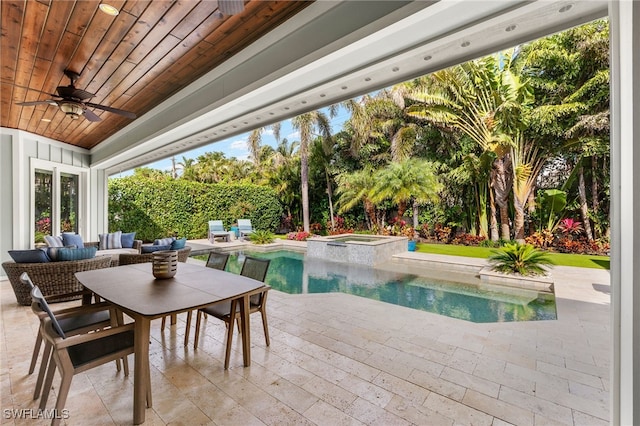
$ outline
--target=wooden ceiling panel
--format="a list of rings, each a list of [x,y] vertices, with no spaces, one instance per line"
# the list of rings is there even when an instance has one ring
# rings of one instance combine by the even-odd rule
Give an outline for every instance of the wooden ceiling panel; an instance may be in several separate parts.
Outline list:
[[[96,95],[89,102],[130,111],[140,116],[226,60],[310,4],[306,1],[279,1],[245,0],[245,10],[239,14],[231,16],[220,14],[216,1],[207,0],[199,1],[186,0],[168,1],[108,0],[121,12],[116,18],[99,11],[99,0],[56,1],[42,0],[4,1],[0,2],[2,29],[0,39],[0,125],[20,129],[85,148],[92,148],[133,121],[120,115],[95,108],[93,112],[102,119],[98,122],[90,122],[82,117],[76,120],[66,116],[57,105],[41,104],[33,106],[20,106],[15,103],[27,101],[62,100],[57,94],[57,87],[71,84],[63,70],[68,69],[81,73],[74,86]]]

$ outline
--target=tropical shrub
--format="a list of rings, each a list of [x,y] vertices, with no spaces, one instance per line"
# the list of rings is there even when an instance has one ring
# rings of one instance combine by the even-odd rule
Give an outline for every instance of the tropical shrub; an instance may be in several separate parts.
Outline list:
[[[507,243],[502,249],[493,251],[493,254],[489,257],[489,261],[494,271],[506,273],[517,273],[524,276],[542,275],[546,273],[544,266],[553,264],[545,252],[538,250],[529,244]]]
[[[584,230],[581,222],[575,220],[571,218],[566,218],[559,222],[558,229],[559,233],[563,235],[573,236],[577,236],[581,234]]]
[[[481,243],[487,239],[483,236],[464,233],[457,236],[453,238],[452,243],[461,245],[470,246],[477,246],[483,244]]]
[[[553,244],[554,240],[554,234],[548,229],[546,228],[541,231],[538,231],[525,238],[525,243],[530,244],[537,248],[548,248]]]
[[[251,242],[259,245],[273,243],[275,236],[272,232],[264,230],[257,230],[252,233],[248,237]]]

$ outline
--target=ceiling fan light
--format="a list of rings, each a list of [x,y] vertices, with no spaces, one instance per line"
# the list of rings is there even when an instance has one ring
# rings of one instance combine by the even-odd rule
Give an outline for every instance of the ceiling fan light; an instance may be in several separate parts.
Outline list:
[[[232,15],[240,13],[244,10],[244,0],[218,0],[218,7],[219,11],[226,15]]]
[[[73,102],[61,102],[60,105],[60,109],[69,117],[73,119],[78,119],[83,113],[83,109],[81,105]]]

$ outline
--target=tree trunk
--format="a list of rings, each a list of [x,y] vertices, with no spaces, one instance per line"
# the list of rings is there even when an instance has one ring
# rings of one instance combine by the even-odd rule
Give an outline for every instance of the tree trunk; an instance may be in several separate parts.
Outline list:
[[[515,213],[514,218],[514,237],[515,241],[521,244],[524,243],[524,207],[518,197],[514,197],[514,209]]]
[[[591,168],[592,172],[591,176],[592,192],[592,210],[595,216],[599,211],[599,190],[598,179],[596,178],[597,162],[597,157],[594,155],[592,155],[591,160]],[[599,232],[597,232],[602,230],[595,226],[593,230],[593,235],[594,239],[600,237]]]
[[[327,192],[329,205],[330,213],[331,229],[334,230],[335,228],[335,221],[333,208],[332,201],[332,190],[330,178],[327,170],[325,167],[325,172],[327,184]]]
[[[536,209],[536,186],[533,186],[529,194],[527,205],[527,210],[529,214],[529,220],[528,225],[529,230],[528,231],[528,235],[532,235],[535,231],[535,223],[531,219],[532,216]]]
[[[580,210],[583,222],[583,227],[589,241],[593,241],[593,236],[590,223],[588,212],[588,208],[586,194],[586,189],[584,177],[584,169],[581,162],[578,171],[578,190],[580,205]]]
[[[419,225],[418,220],[419,212],[419,208],[417,200],[414,199],[413,202],[412,206],[413,212],[413,229],[417,231]]]
[[[508,154],[500,158],[497,158],[493,163],[491,177],[493,181],[493,186],[495,193],[495,201],[499,208],[500,218],[500,238],[506,241],[511,239],[510,233],[509,216],[508,210],[509,204],[509,196],[512,185],[512,174],[510,168],[511,161]]]
[[[489,225],[490,233],[490,237],[492,241],[496,242],[499,240],[499,236],[497,218],[497,213],[496,209],[495,200],[493,193],[492,186],[489,189],[489,194],[490,204],[489,202],[490,210],[490,227]]]
[[[304,232],[309,232],[310,227],[309,220],[309,208],[308,185],[308,159],[306,155],[301,155],[301,185],[302,199],[303,221],[303,228]]]

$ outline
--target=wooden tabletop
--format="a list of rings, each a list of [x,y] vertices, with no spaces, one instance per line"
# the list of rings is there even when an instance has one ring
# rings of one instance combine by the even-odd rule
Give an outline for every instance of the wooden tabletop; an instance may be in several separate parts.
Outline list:
[[[236,298],[248,292],[264,286],[262,282],[240,275],[188,263],[179,263],[176,275],[169,279],[157,279],[152,275],[152,263],[140,263],[75,273],[77,279],[87,288],[106,300],[120,307],[126,312],[136,313],[151,318],[155,318],[202,307],[224,300]]]

